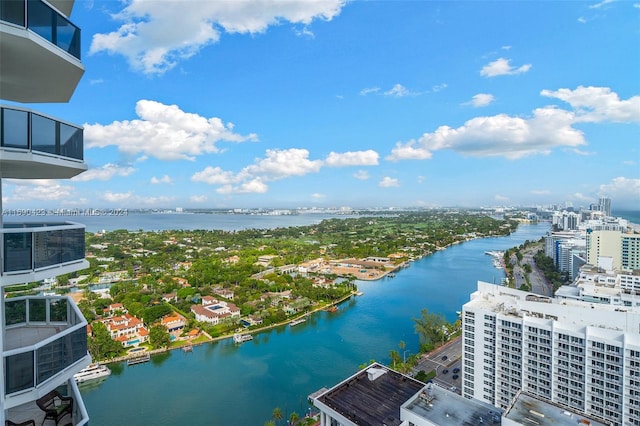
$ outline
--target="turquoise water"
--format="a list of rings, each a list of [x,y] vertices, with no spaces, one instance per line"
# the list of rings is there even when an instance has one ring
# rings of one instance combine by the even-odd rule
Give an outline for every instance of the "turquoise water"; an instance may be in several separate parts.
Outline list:
[[[308,411],[307,395],[324,386],[332,386],[357,370],[359,365],[372,360],[388,362],[390,349],[398,349],[398,343],[403,340],[409,355],[418,349],[418,339],[414,332],[412,318],[420,315],[421,308],[443,313],[451,322],[475,289],[477,280],[497,282],[503,277],[502,271],[493,267],[491,257],[483,253],[490,250],[502,250],[519,245],[526,240],[537,240],[549,230],[549,223],[521,225],[512,236],[477,240],[454,246],[417,261],[391,278],[357,284],[364,295],[344,302],[336,313],[320,312],[296,327],[281,327],[255,336],[254,340],[238,346],[230,340],[194,347],[192,352],[175,351],[152,357],[150,363],[128,366],[123,363],[110,365],[114,374],[97,386],[80,388],[93,426],[132,425],[262,425],[269,419],[274,407],[280,407],[286,418],[293,410],[302,415]]]

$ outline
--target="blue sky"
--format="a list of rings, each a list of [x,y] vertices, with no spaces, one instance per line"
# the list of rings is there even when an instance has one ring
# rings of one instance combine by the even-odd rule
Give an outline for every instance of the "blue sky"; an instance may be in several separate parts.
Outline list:
[[[82,60],[87,70],[69,104],[33,104],[33,108],[85,127],[85,158],[90,170],[68,181],[4,181],[4,207],[110,207],[207,208],[333,206],[374,207],[502,206],[564,204],[587,206],[601,196],[613,198],[613,208],[640,210],[640,3],[623,1],[582,2],[426,1],[131,1],[77,1],[71,19],[82,28]]]

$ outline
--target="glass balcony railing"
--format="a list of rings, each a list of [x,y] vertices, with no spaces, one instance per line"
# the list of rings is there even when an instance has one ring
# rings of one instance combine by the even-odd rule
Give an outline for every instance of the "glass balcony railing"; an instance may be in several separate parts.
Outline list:
[[[79,127],[24,109],[4,107],[0,107],[0,147],[24,150],[65,157],[75,160],[83,161],[83,129]]]
[[[69,298],[57,296],[47,297],[22,297],[5,300],[5,309],[3,353],[5,386],[6,395],[35,388],[39,386],[88,355],[87,348],[87,323],[76,305]]]
[[[70,263],[84,260],[85,244],[85,229],[84,225],[71,222],[61,222],[57,223],[6,223],[0,228],[2,263],[0,271],[2,275],[9,275],[40,271]]]
[[[3,0],[0,4],[0,20],[9,23],[26,28],[37,34],[56,46],[80,60],[81,48],[81,30],[68,20],[65,16],[61,14],[45,2],[40,0]]]

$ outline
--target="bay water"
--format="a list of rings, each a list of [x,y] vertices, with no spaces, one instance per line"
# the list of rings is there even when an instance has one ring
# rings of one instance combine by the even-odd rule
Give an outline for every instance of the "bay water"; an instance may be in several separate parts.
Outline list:
[[[387,277],[377,281],[357,281],[363,296],[355,296],[341,304],[337,312],[317,312],[304,323],[294,327],[284,326],[255,335],[254,340],[238,345],[230,339],[194,347],[192,353],[175,350],[155,356],[148,363],[129,366],[123,363],[110,364],[113,374],[104,382],[80,388],[93,426],[128,425],[262,425],[270,419],[274,408],[279,406],[285,419],[294,411],[301,417],[309,412],[308,395],[323,387],[330,387],[357,371],[359,366],[373,360],[388,364],[390,350],[394,349],[403,354],[398,342],[406,342],[406,355],[417,352],[419,345],[413,321],[425,307],[430,312],[443,314],[450,322],[454,320],[479,280],[499,283],[504,276],[503,271],[495,268],[485,251],[504,250],[542,237],[550,228],[549,222],[530,225],[522,225],[510,236],[480,239],[458,244],[411,263],[410,267],[401,270],[393,278]]]

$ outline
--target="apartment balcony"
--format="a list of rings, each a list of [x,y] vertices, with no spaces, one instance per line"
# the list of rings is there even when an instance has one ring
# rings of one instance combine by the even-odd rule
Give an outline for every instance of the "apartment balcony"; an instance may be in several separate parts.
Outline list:
[[[79,309],[68,297],[49,296],[47,297],[23,297],[7,299],[4,303],[5,318],[3,326],[5,335],[2,350],[4,377],[5,406],[9,408],[34,400],[55,388],[63,381],[72,379],[73,375],[90,363],[90,357],[87,351],[87,323]]]
[[[87,166],[83,159],[83,132],[82,128],[30,110],[16,107],[0,106],[0,178],[35,179],[66,179],[77,175],[87,170]],[[2,63],[6,62],[3,57]]]
[[[71,412],[71,416],[67,415],[62,418],[60,424],[78,426],[87,425],[89,421],[89,417],[85,407],[80,393],[76,384],[72,378],[56,388],[56,390],[65,396],[69,396],[73,398],[73,408]],[[5,417],[6,419],[18,424],[32,419],[36,425],[45,425],[44,412],[36,405],[35,401],[31,401],[5,410]]]
[[[90,264],[84,259],[85,249],[85,229],[84,225],[71,222],[58,222],[56,223],[4,223],[0,231],[0,288],[4,286],[28,282],[37,282],[50,277],[86,269]]]
[[[84,68],[80,59],[81,45],[81,31],[67,17],[74,2],[59,0],[48,2],[41,0],[13,0],[0,2],[0,76],[0,94],[3,99],[24,103],[53,102],[68,102],[84,72]],[[63,12],[54,6],[59,4]]]

